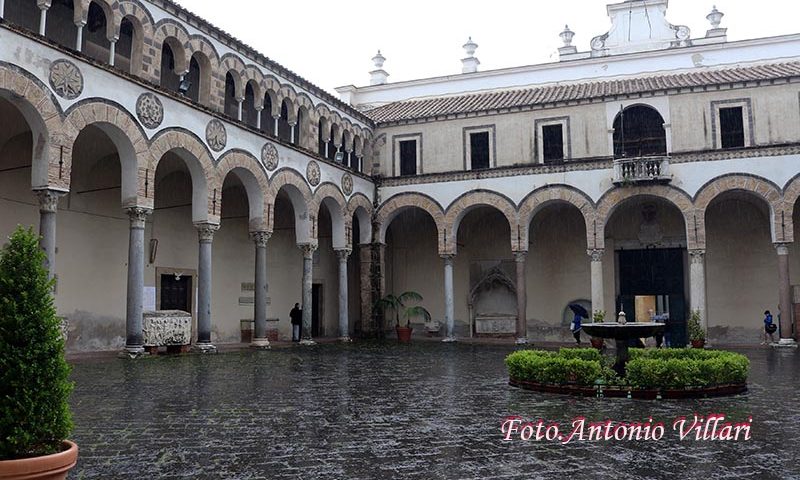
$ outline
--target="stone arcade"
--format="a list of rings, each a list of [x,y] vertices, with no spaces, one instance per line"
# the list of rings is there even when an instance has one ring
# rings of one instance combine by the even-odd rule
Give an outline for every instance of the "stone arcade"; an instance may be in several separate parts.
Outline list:
[[[611,316],[623,309],[633,319],[668,313],[674,342],[685,342],[685,321],[697,310],[712,342],[757,343],[764,309],[780,312],[780,343],[794,344],[800,258],[794,250],[796,207],[800,193],[800,35],[730,42],[716,7],[708,16],[711,28],[700,37],[667,21],[667,0],[638,0],[609,5],[610,30],[592,39],[589,52],[572,45],[574,31],[563,29],[560,62],[479,72],[478,45],[470,37],[459,75],[391,83],[379,51],[368,87],[338,87],[341,101],[168,0],[0,0],[0,234],[7,235],[17,224],[38,225],[51,274],[56,278],[56,307],[69,326],[68,350],[143,349],[144,312],[179,310],[192,314],[192,343],[204,352],[251,335],[253,346],[268,347],[268,325],[277,325],[279,338],[291,337],[288,312],[297,301],[304,306],[302,338],[371,336],[384,325],[371,306],[385,292],[419,291],[447,341],[474,335],[509,335],[519,342],[567,339],[567,304],[578,303]]]

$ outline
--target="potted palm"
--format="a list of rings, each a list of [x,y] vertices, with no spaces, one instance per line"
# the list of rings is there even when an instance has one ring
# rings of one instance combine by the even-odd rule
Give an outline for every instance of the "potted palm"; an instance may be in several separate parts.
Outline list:
[[[68,379],[70,368],[64,358],[64,343],[52,296],[53,283],[43,265],[45,257],[39,246],[39,240],[32,230],[18,227],[0,253],[0,433],[0,479],[64,479],[71,468],[76,464],[78,447],[66,439],[72,428],[68,399],[73,386]]]
[[[426,321],[430,321],[430,313],[423,307],[419,305],[407,305],[408,302],[419,302],[424,299],[419,293],[412,291],[408,291],[399,295],[389,294],[378,301],[376,306],[384,313],[388,310],[392,310],[395,320],[395,326],[398,338],[401,343],[407,343],[411,340],[412,328],[410,324],[412,318],[422,317]],[[400,321],[401,314],[406,320],[405,326],[401,326]]]
[[[694,310],[691,315],[688,325],[688,332],[690,341],[693,348],[705,348],[706,333],[700,324],[701,314],[699,310]]]
[[[593,312],[592,319],[593,323],[602,323],[604,320],[606,315],[605,311],[600,310],[596,310]],[[604,339],[599,337],[590,337],[591,346],[599,350],[603,348],[604,344]]]

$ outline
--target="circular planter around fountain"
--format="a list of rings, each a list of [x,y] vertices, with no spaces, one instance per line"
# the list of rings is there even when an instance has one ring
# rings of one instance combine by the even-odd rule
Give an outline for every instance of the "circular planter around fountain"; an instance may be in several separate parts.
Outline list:
[[[601,385],[589,386],[573,384],[546,384],[509,378],[509,385],[515,387],[530,391],[588,397],[626,398],[651,400],[660,399],[682,399],[705,398],[735,395],[744,393],[748,390],[746,384],[717,385],[702,387],[688,387],[683,389],[667,388],[636,388],[625,386],[613,386]]]
[[[66,440],[63,442],[64,450],[54,454],[22,459],[0,461],[0,480],[61,480],[65,479],[70,469],[74,467],[77,461],[78,449],[77,445],[70,441]]]
[[[411,327],[406,327],[396,326],[396,331],[399,343],[408,343],[411,341],[412,329]]]

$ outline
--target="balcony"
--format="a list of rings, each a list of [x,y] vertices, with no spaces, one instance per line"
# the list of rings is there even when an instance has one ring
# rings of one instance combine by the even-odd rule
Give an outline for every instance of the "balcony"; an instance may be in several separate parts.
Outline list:
[[[669,172],[669,156],[654,156],[652,157],[620,158],[614,160],[614,184],[618,186],[625,185],[645,183],[669,183],[672,178]]]

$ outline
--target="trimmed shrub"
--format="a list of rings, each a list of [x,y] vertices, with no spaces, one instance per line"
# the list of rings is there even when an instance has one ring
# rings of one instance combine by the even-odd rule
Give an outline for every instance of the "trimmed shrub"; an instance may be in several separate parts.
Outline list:
[[[558,356],[569,359],[573,359],[574,358],[589,361],[593,361],[602,362],[602,356],[598,350],[594,348],[561,348],[558,353]]]
[[[38,236],[31,230],[18,227],[0,253],[0,460],[16,459],[44,455],[61,451],[61,443],[69,434],[72,428],[68,399],[73,386],[68,380],[70,369],[64,358],[64,342],[53,302],[51,281],[43,264],[45,256],[39,246]]]
[[[574,359],[562,354],[565,349],[557,354],[552,352],[529,350],[525,350],[512,353],[506,359],[510,377],[514,379],[546,384],[566,384],[593,385],[595,381],[603,376],[603,372],[599,357],[595,361],[583,360],[576,355]]]

